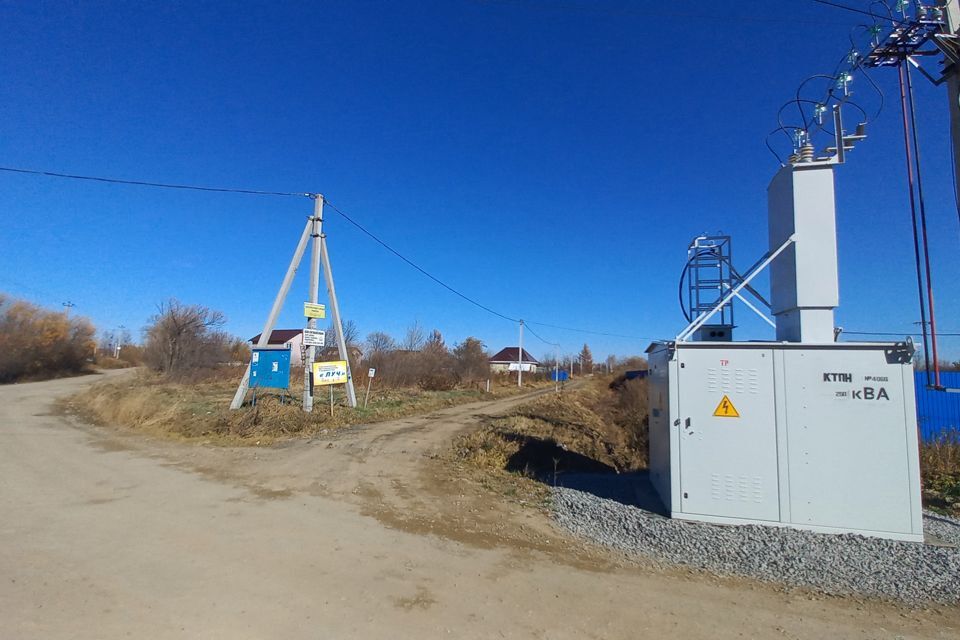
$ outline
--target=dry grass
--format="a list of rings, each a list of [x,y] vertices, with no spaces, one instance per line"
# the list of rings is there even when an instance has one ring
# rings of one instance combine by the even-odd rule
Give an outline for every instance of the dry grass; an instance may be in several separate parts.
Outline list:
[[[454,443],[454,454],[456,458],[484,471],[499,470],[526,476],[550,479],[558,474],[571,471],[624,472],[645,468],[647,459],[646,432],[646,381],[634,380],[616,390],[609,389],[610,377],[599,377],[588,381],[583,386],[560,395],[548,395],[521,406],[508,416],[494,420],[483,428],[460,438]]]
[[[924,499],[925,506],[934,510],[960,517],[960,431],[954,430],[945,433],[934,442],[921,444],[920,459]]]
[[[240,444],[264,444],[283,438],[312,436],[322,430],[388,420],[426,413],[449,406],[513,395],[520,391],[514,386],[494,386],[490,394],[477,390],[457,390],[437,392],[410,389],[398,390],[372,390],[368,408],[349,409],[342,388],[336,388],[334,416],[330,416],[328,398],[323,391],[316,397],[314,413],[306,414],[301,409],[302,376],[292,375],[293,384],[288,397],[282,400],[277,394],[258,392],[256,405],[232,412],[229,407],[241,371],[236,367],[209,371],[203,378],[189,382],[172,382],[154,373],[140,372],[131,377],[100,382],[67,400],[64,407],[93,423],[130,428],[150,435],[231,445]],[[364,390],[357,388],[361,405]]]

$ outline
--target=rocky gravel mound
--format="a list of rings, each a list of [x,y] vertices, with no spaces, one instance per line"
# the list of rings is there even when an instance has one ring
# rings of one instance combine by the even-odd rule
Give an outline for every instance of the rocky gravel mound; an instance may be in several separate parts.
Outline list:
[[[829,535],[779,527],[752,526],[723,526],[673,520],[639,506],[631,486],[646,480],[607,475],[590,478],[581,477],[572,483],[578,488],[554,487],[554,518],[564,529],[598,543],[640,555],[662,564],[686,566],[719,575],[747,577],[782,585],[812,589],[826,594],[867,596],[915,604],[931,603],[960,604],[960,548],[871,538],[858,535]],[[926,531],[948,544],[960,545],[960,521],[928,512],[923,518]]]

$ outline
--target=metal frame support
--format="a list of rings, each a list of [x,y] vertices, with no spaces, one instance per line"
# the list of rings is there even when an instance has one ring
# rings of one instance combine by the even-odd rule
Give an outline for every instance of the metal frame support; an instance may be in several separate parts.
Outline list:
[[[676,338],[676,342],[686,342],[690,336],[736,296],[747,285],[789,246],[795,242],[795,236],[791,235],[774,251],[764,259],[735,286],[730,289],[728,293],[721,297],[711,310],[702,314],[685,328]]]
[[[734,296],[758,316],[773,328],[777,328],[775,322],[769,318],[753,304],[738,292]],[[724,283],[724,286],[730,289],[730,285]],[[748,291],[751,288],[747,287]]]

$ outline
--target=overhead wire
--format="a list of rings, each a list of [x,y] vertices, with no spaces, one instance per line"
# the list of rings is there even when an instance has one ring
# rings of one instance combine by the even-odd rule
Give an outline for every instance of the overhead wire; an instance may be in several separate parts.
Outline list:
[[[940,372],[933,286],[930,257],[926,211],[922,177],[922,170],[916,116],[915,101],[909,65],[905,59],[902,63],[906,79],[907,93],[909,107],[916,174],[916,181],[924,254],[924,266],[926,274],[927,298],[930,317],[931,349],[932,350],[935,386],[940,387]]]
[[[861,14],[884,20],[888,19],[898,24],[906,24],[906,22],[896,19],[892,15],[888,18],[881,16],[870,11],[862,10],[826,0],[811,0],[816,3],[834,7]]]
[[[402,254],[394,248],[344,212],[329,200],[324,199],[325,205],[329,206],[340,216],[363,233],[413,268],[431,280],[473,305],[493,315],[510,322],[519,323],[520,320],[506,315],[487,306],[461,292],[435,276]]]
[[[615,337],[640,340],[650,340],[650,338],[646,338],[639,336],[613,333],[597,331],[580,328],[566,326],[528,320],[524,319],[525,325],[531,324],[566,331],[611,337]]]
[[[920,333],[900,332],[881,332],[859,331],[851,331],[843,330],[840,334],[875,336],[909,336],[913,337],[918,336],[924,335]],[[938,336],[955,337],[960,337],[960,332],[938,332]]]
[[[319,194],[308,192],[297,192],[275,191],[220,187],[127,179],[5,166],[0,166],[0,171],[12,173],[143,187],[252,195],[317,198]],[[496,317],[515,323],[519,323],[519,319],[501,312],[471,297],[437,277],[397,250],[341,209],[334,203],[324,197],[324,203],[346,221],[378,244],[429,279],[465,301]],[[635,339],[643,339],[638,337],[573,327],[564,327],[547,323],[524,321],[531,324],[587,334]]]
[[[924,276],[921,261],[920,236],[918,226],[918,219],[913,174],[912,154],[910,145],[909,128],[909,122],[907,112],[906,87],[904,76],[905,61],[901,61],[898,69],[905,155],[905,159],[908,185],[916,272],[925,365],[925,371],[928,385],[931,384],[929,363],[930,358],[926,327],[927,326]]]
[[[559,349],[562,346],[558,343],[551,342],[545,339],[538,334],[531,328],[529,327],[527,322],[525,320],[525,326],[527,327],[527,331],[537,338],[542,342],[551,346],[553,346]]]
[[[298,192],[262,191],[258,190],[216,187],[168,183],[153,182],[105,177],[73,174],[31,169],[8,167],[0,167],[0,171],[15,173],[74,179],[107,183],[171,189],[255,195],[292,197],[312,197],[316,194]]]

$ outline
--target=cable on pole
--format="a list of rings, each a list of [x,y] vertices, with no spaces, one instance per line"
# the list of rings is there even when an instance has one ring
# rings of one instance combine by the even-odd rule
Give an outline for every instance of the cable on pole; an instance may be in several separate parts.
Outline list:
[[[558,349],[562,346],[558,343],[551,342],[543,338],[529,327],[529,322],[525,321],[525,325],[527,329],[527,331],[544,343],[551,346],[557,347]]]
[[[928,385],[930,385],[930,356],[928,343],[924,278],[921,262],[920,236],[918,226],[918,219],[913,174],[912,156],[909,132],[909,122],[907,112],[906,87],[904,77],[906,61],[901,61],[899,68],[899,83],[903,130],[903,135],[912,227],[916,271],[924,355],[924,366]]]
[[[135,186],[194,191],[287,197],[304,197],[315,199],[321,194],[310,192],[286,192],[179,184],[65,173],[52,171],[0,166],[0,171],[22,174]],[[519,323],[520,320],[500,312],[482,303],[451,286],[402,254],[328,200],[324,199],[324,203],[349,223],[420,273],[462,299],[490,314],[513,323]],[[550,324],[540,322],[524,321],[529,324],[586,334],[644,340],[640,337]],[[547,344],[556,345],[541,338],[536,336]]]
[[[9,167],[0,167],[0,171],[15,173],[100,182],[107,183],[160,188],[212,192],[291,197],[316,197],[316,194],[301,192],[286,192],[228,188],[153,182],[93,176],[72,174],[48,171]]]
[[[513,318],[497,311],[479,302],[454,288],[430,273],[392,247],[341,210],[328,200],[324,203],[329,206],[344,219],[363,233],[393,254],[431,280],[473,305],[493,315],[510,322],[519,323],[519,319]]]
[[[916,173],[917,199],[919,206],[925,270],[926,274],[927,297],[930,320],[931,347],[933,360],[934,378],[935,387],[940,387],[940,371],[933,287],[925,203],[922,178],[921,162],[917,128],[915,104],[909,64],[903,60],[902,65],[905,71],[908,101],[911,123],[911,128]]]

